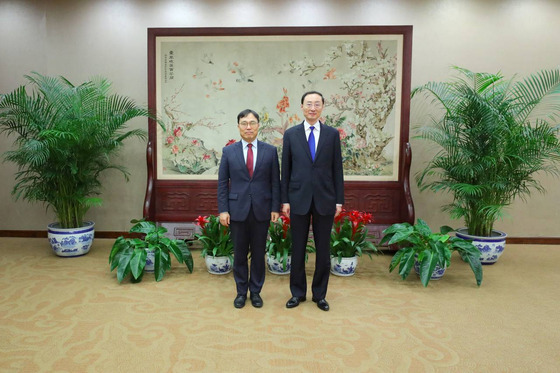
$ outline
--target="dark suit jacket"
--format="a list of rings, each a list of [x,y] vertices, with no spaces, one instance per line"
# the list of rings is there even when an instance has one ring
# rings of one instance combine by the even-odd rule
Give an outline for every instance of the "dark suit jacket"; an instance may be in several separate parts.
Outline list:
[[[252,178],[250,178],[243,155],[242,143],[239,141],[231,145],[224,147],[219,169],[218,190],[218,204],[219,212],[229,212],[231,220],[238,221],[246,221],[251,205],[257,220],[262,221],[269,220],[272,212],[280,212],[280,193],[279,166],[277,150],[274,146],[260,141],[257,142],[257,159]]]
[[[304,215],[309,211],[312,199],[318,214],[323,215],[330,215],[335,213],[337,204],[344,204],[344,186],[340,138],[338,130],[321,123],[319,140],[316,152],[315,162],[312,161],[303,123],[286,130],[283,141],[282,168],[282,203],[290,203],[291,212],[300,215]]]

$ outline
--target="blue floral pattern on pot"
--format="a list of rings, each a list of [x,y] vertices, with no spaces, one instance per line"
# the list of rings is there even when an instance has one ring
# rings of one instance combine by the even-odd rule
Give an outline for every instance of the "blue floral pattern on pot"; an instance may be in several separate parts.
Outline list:
[[[48,239],[55,254],[64,257],[74,257],[84,255],[88,253],[94,240],[94,222],[84,222],[84,226],[79,228],[60,228],[58,223],[53,223],[48,225]]]
[[[144,271],[149,272],[154,272],[155,260],[155,253],[153,250],[145,249],[147,253],[146,262],[144,269]]]
[[[430,276],[430,280],[438,280],[442,278],[446,270],[446,266],[443,267],[443,268],[438,265],[436,265],[433,272],[431,278]],[[414,269],[417,275],[419,275],[420,271],[419,272],[420,264],[415,258]]]
[[[267,266],[269,271],[274,274],[281,275],[289,274],[291,270],[291,256],[287,256],[286,270],[284,270],[283,263],[282,263],[275,258],[277,257],[271,256],[267,253]]]
[[[456,231],[456,236],[462,238],[472,240],[472,243],[481,251],[480,260],[482,265],[490,265],[496,263],[498,259],[502,254],[505,248],[507,234],[501,231],[493,230],[493,237],[483,237],[468,235],[466,229],[463,228]]]
[[[205,261],[207,268],[208,272],[212,274],[222,275],[231,272],[232,268],[232,264],[229,258],[225,256],[223,257],[217,257],[206,255],[205,257]]]
[[[358,261],[358,256],[350,257],[342,257],[340,263],[338,262],[338,258],[333,256],[331,259],[331,273],[338,276],[351,276],[355,274],[356,269]]]

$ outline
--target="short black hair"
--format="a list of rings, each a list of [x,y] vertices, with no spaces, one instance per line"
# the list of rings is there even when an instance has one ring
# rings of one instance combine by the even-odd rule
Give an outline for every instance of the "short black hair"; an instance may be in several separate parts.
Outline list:
[[[316,94],[320,96],[322,100],[323,106],[325,102],[323,95],[320,92],[316,91],[309,91],[305,93],[304,93],[301,98],[301,104],[305,103],[304,102],[304,100],[307,95]]]
[[[250,109],[246,109],[242,111],[237,115],[237,123],[239,123],[240,119],[243,118],[247,117],[249,114],[253,114],[257,120],[257,122],[260,122],[260,119],[258,113]]]

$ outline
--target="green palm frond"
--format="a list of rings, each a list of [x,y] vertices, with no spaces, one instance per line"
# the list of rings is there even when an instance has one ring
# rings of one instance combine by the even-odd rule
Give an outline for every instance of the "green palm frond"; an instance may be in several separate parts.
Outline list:
[[[518,119],[523,122],[528,121],[533,123],[537,120],[545,120],[546,117],[554,123],[558,123],[560,116],[560,77],[560,70],[544,70],[532,75],[517,83],[513,90],[513,97],[518,104],[514,108],[518,110]]]
[[[485,236],[490,234],[494,221],[504,215],[504,210],[515,198],[526,199],[532,191],[545,191],[536,177],[539,172],[560,176],[560,141],[558,137],[558,127],[552,127],[560,118],[560,70],[544,70],[517,82],[512,79],[504,79],[501,74],[475,73],[461,67],[453,67],[460,74],[447,84],[430,82],[413,90],[413,96],[423,92],[437,108],[446,108],[441,115],[429,117],[418,131],[418,137],[436,144],[439,149],[433,159],[429,161],[425,168],[416,174],[416,181],[421,190],[429,189],[436,192],[450,192],[454,198],[453,202],[443,208],[455,218],[464,218],[470,234]]]
[[[98,77],[76,86],[63,77],[51,77],[33,73],[26,76],[28,83],[17,88],[12,92],[0,96],[0,131],[15,136],[14,149],[4,152],[4,159],[15,163],[18,167],[13,195],[26,200],[43,202],[55,211],[62,227],[72,227],[81,225],[84,215],[92,205],[98,205],[89,197],[101,194],[100,174],[107,169],[118,170],[128,181],[128,173],[124,167],[115,162],[114,156],[128,138],[146,139],[147,135],[143,129],[127,129],[128,121],[138,117],[153,117],[146,108],[137,105],[128,97],[110,93],[111,84],[106,78]]]

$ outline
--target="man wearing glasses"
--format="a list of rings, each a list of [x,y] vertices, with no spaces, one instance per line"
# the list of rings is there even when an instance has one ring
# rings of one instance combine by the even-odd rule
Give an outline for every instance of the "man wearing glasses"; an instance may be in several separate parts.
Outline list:
[[[312,224],[316,255],[315,269],[311,288],[313,300],[322,311],[329,311],[329,305],[326,298],[330,267],[330,235],[334,218],[341,212],[344,201],[344,187],[341,149],[339,132],[335,129],[325,125],[319,121],[324,105],[324,99],[321,93],[314,91],[303,94],[301,101],[301,107],[305,118],[304,122],[286,130],[283,139],[282,168],[282,211],[290,217],[292,233],[292,257],[290,279],[290,289],[292,296],[286,304],[287,309],[296,307],[306,299],[307,286],[305,268],[305,253],[310,223]]]
[[[218,203],[220,224],[230,227],[234,248],[234,263],[233,270],[237,293],[233,306],[240,309],[244,306],[249,291],[252,305],[258,308],[264,306],[260,294],[265,278],[265,248],[269,224],[278,220],[280,208],[280,195],[279,164],[277,150],[274,146],[257,140],[259,125],[259,115],[253,110],[247,109],[238,114],[237,119],[241,140],[223,148],[219,169],[218,184]],[[250,273],[248,267],[248,255],[249,251],[251,255]]]

